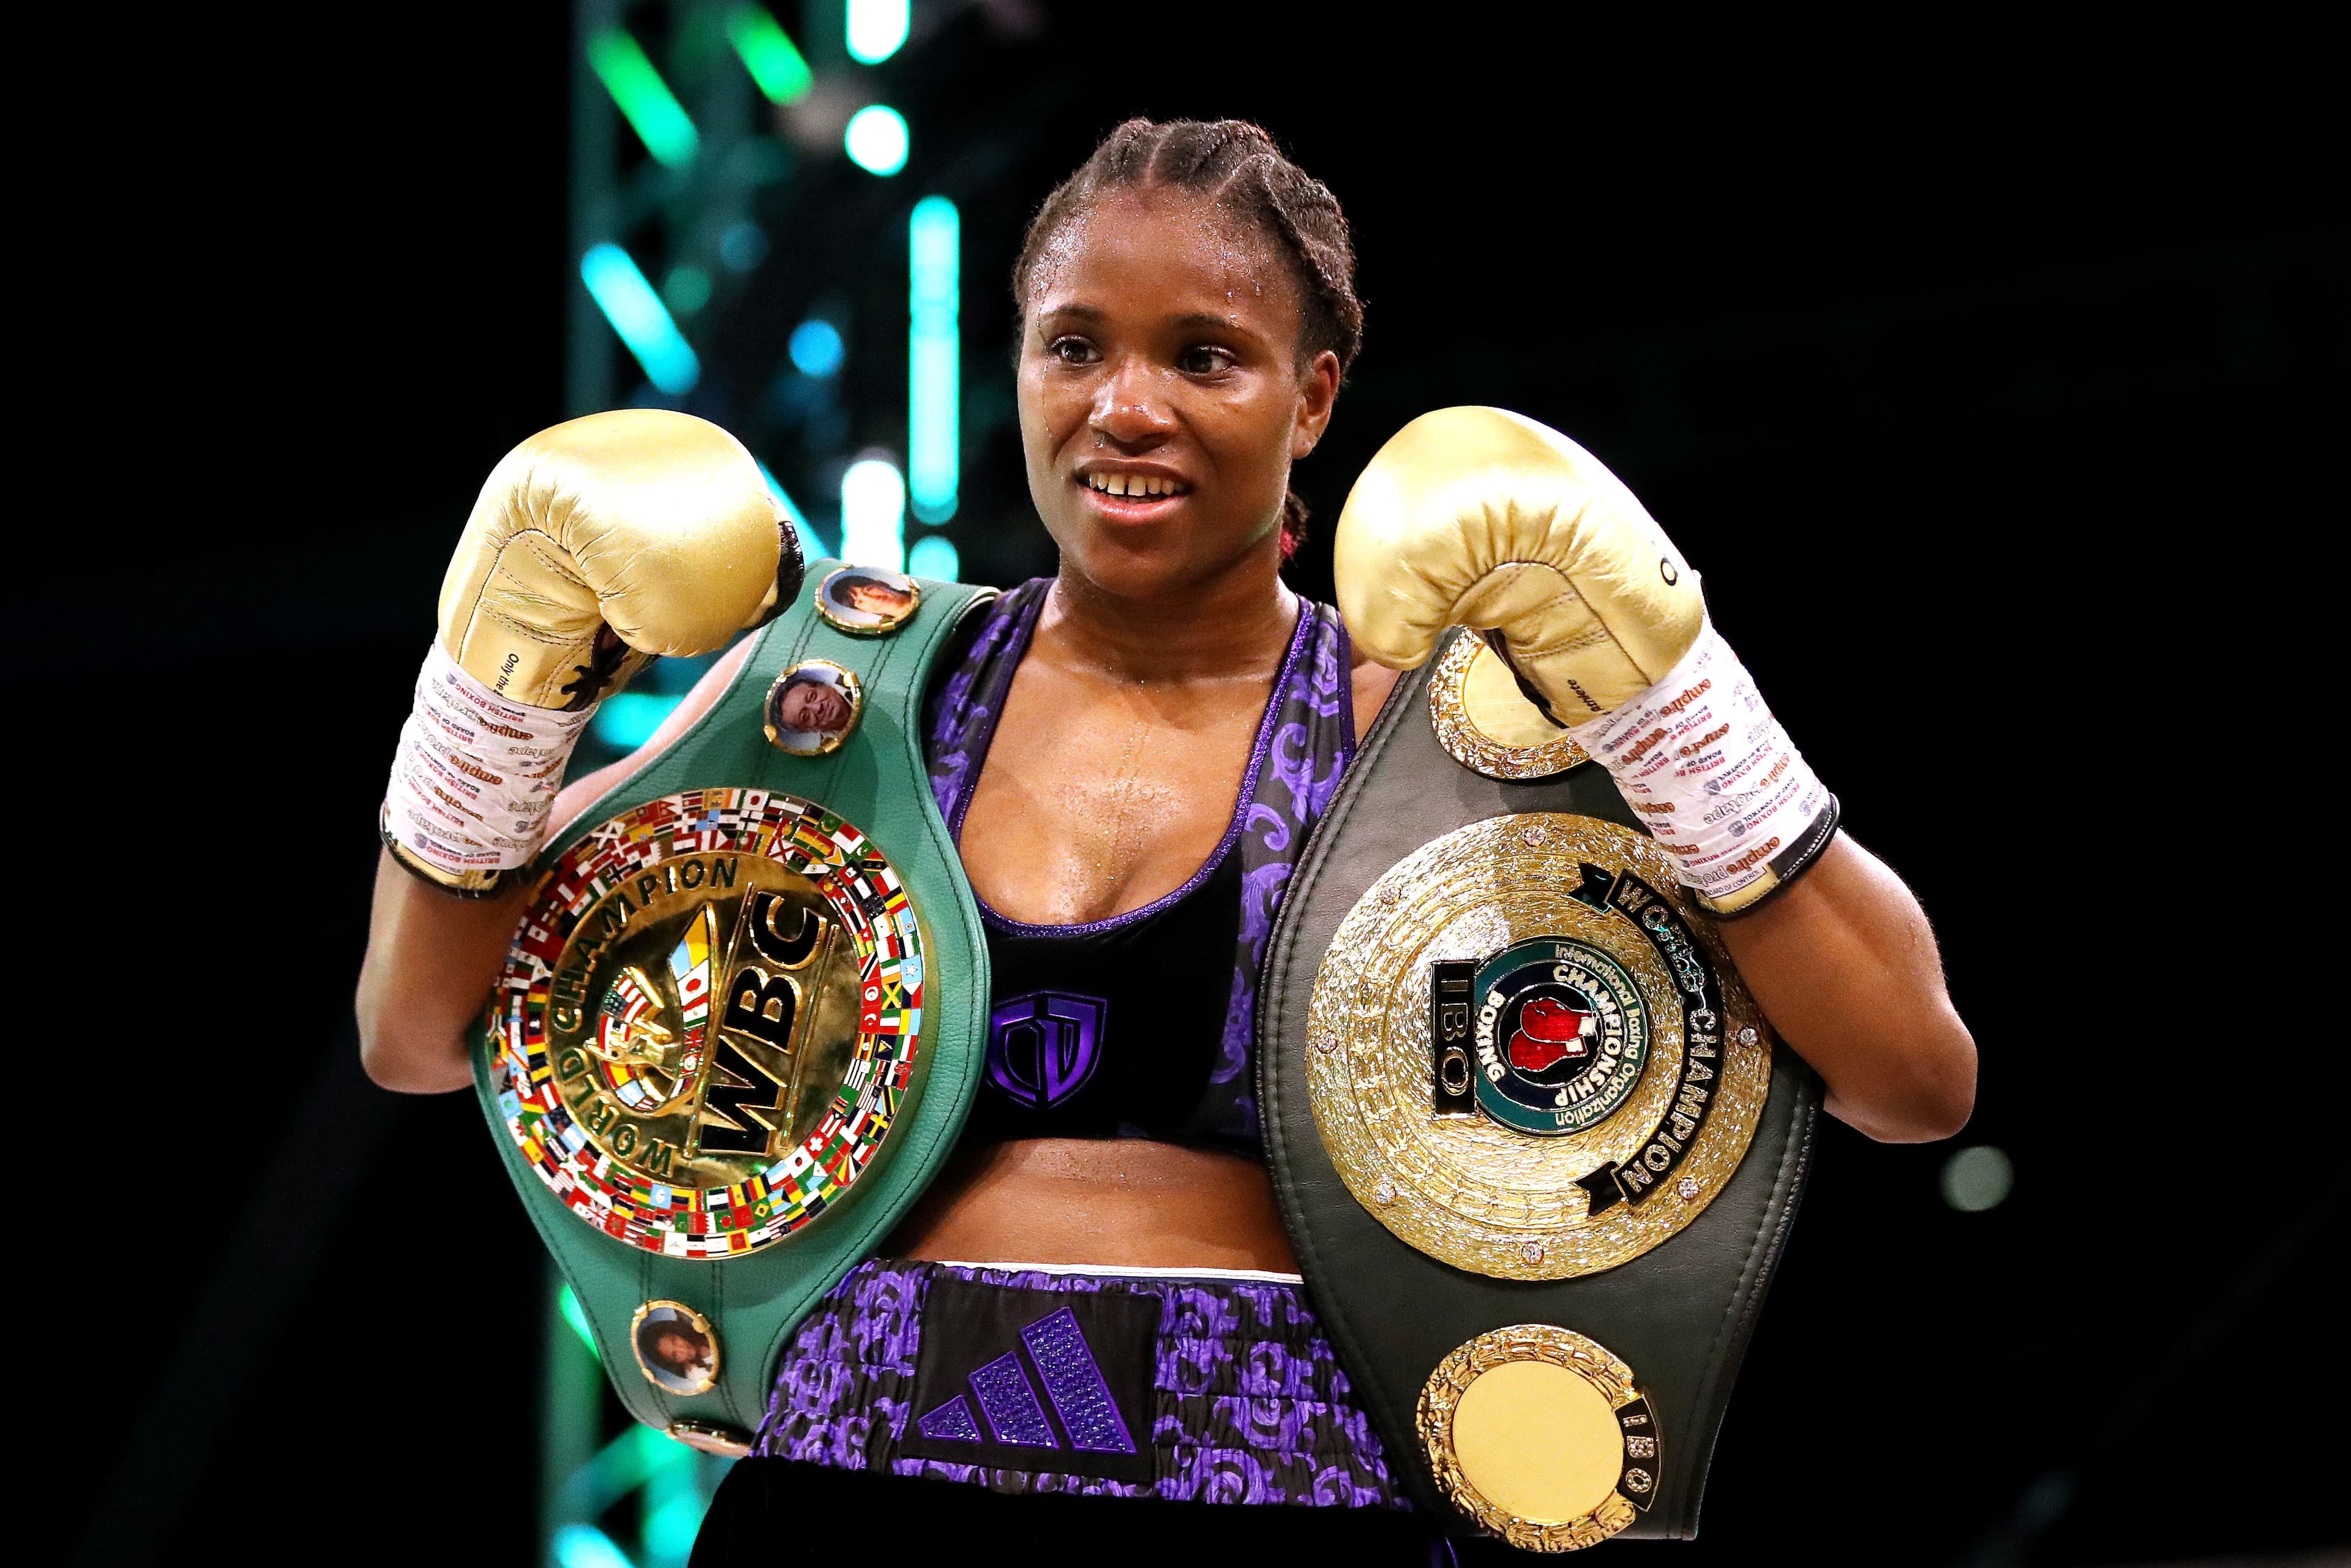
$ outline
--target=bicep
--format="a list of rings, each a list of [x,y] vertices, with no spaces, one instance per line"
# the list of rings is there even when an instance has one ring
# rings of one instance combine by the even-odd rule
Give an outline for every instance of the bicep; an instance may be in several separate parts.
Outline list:
[[[1366,735],[1401,677],[1401,673],[1358,655],[1351,673],[1351,698],[1358,739]]]

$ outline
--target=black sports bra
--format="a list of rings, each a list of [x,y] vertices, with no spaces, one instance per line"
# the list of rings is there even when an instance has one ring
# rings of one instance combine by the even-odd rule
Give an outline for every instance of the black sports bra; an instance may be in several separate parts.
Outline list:
[[[1138,911],[1076,925],[1028,925],[981,905],[993,971],[987,1076],[966,1135],[990,1141],[1047,1136],[1133,1136],[1217,1143],[1256,1151],[1259,1139],[1251,1045],[1257,975],[1277,906],[1303,843],[1354,750],[1348,636],[1335,609],[1305,601],[1260,724],[1228,832],[1197,873],[1178,889]],[[1004,595],[986,612],[965,655],[934,696],[925,731],[934,795],[957,840],[1007,694],[1033,634],[1051,582],[1039,578]]]

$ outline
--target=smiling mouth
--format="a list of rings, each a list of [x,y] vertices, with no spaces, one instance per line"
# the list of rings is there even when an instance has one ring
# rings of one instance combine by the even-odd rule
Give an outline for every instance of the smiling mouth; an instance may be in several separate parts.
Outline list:
[[[1097,494],[1123,498],[1131,502],[1169,498],[1188,494],[1191,486],[1183,481],[1169,477],[1136,474],[1096,473],[1078,476],[1081,484]]]

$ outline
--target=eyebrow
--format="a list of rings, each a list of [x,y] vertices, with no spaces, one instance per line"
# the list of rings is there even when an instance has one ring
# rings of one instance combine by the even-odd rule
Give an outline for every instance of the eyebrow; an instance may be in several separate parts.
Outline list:
[[[1188,312],[1173,319],[1173,326],[1198,329],[1210,329],[1252,336],[1256,336],[1236,318],[1220,316],[1203,312]],[[1040,317],[1067,317],[1091,322],[1106,319],[1107,312],[1098,307],[1081,304],[1050,306],[1039,312]]]

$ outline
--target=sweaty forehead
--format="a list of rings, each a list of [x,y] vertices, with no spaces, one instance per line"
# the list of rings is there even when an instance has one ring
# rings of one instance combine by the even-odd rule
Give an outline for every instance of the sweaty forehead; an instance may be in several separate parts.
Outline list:
[[[1230,315],[1261,323],[1269,315],[1286,322],[1297,308],[1296,286],[1269,235],[1201,195],[1165,190],[1108,193],[1078,209],[1053,232],[1039,253],[1023,304],[1029,313],[1079,307],[1121,316]]]

